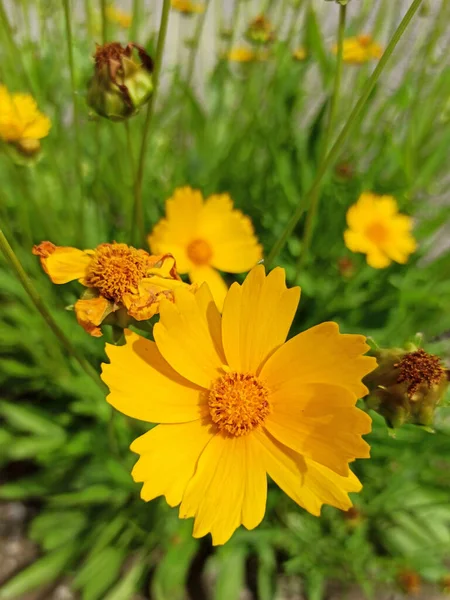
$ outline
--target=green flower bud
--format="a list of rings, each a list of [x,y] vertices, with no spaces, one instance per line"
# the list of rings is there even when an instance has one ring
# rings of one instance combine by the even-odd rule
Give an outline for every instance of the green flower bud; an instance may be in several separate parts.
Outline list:
[[[246,37],[251,43],[258,44],[268,44],[274,41],[275,37],[275,33],[271,23],[264,15],[260,15],[251,21],[247,29],[246,33]]]
[[[406,423],[421,425],[430,427],[433,422],[435,409],[443,398],[448,386],[448,371],[443,365],[440,358],[414,346],[410,345],[407,349],[398,348],[377,350],[372,353],[377,359],[378,367],[363,380],[371,392],[366,399],[367,407],[374,410],[383,416],[390,427],[398,427]]]
[[[129,43],[124,49],[119,42],[112,42],[96,48],[95,58],[95,73],[89,83],[87,98],[88,105],[99,115],[114,121],[121,121],[135,115],[142,106],[147,103],[153,91],[153,83],[152,79],[153,61],[143,48],[133,43]],[[139,60],[135,56],[136,49]]]

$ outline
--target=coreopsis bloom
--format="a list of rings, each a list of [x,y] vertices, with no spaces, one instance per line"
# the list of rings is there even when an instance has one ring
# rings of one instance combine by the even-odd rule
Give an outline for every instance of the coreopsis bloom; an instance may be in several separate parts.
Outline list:
[[[136,114],[143,105],[147,103],[153,92],[153,83],[152,79],[153,61],[144,48],[134,43],[128,43],[126,47],[117,42],[112,42],[97,47],[95,54],[95,72],[88,86],[87,101],[88,105],[99,115],[114,121],[121,121]]]
[[[240,46],[231,49],[225,56],[226,59],[231,62],[246,63],[255,62],[267,59],[267,55],[263,54],[245,46]]]
[[[0,140],[12,145],[23,154],[28,155],[34,155],[40,151],[40,140],[44,138],[48,135],[51,125],[50,119],[39,111],[36,103],[30,94],[16,93],[10,94],[6,86],[0,84]]]
[[[138,321],[146,320],[158,313],[160,302],[163,297],[173,301],[173,290],[178,287],[186,287],[177,274],[175,260],[169,253],[153,257],[143,250],[139,250],[122,243],[103,243],[93,250],[81,250],[71,247],[59,247],[47,241],[33,247],[33,254],[39,256],[44,270],[54,284],[62,284],[77,280],[88,288],[83,296],[75,303],[74,308],[78,322],[92,336],[98,337],[102,335],[100,326],[113,312],[117,320],[109,322],[123,323],[130,317]]]
[[[389,266],[392,261],[402,264],[406,263],[410,254],[416,250],[417,244],[411,233],[413,222],[411,217],[399,213],[397,204],[393,196],[379,196],[375,194],[366,192],[361,195],[358,200],[347,212],[347,224],[349,229],[344,232],[344,240],[347,248],[353,252],[360,252],[367,255],[367,263],[374,268],[384,268]]]
[[[176,10],[186,15],[197,14],[203,13],[206,7],[202,4],[193,2],[190,0],[171,0],[171,5],[172,9]]]
[[[362,64],[381,57],[384,51],[382,46],[373,40],[372,36],[369,34],[363,34],[358,36],[345,39],[343,45],[343,62],[351,64]],[[337,44],[333,48],[333,52],[337,54]]]
[[[299,47],[292,52],[292,55],[293,59],[299,62],[306,60],[307,56],[307,52],[305,48],[301,47]]]
[[[275,33],[272,25],[270,21],[263,15],[259,15],[249,23],[246,33],[246,36],[249,41],[256,44],[267,44],[271,42],[275,39]]]
[[[112,5],[108,5],[106,11],[106,13],[108,20],[119,25],[121,27],[125,29],[130,28],[132,21],[132,16],[128,13]]]
[[[193,536],[199,538],[211,532],[214,544],[224,544],[240,525],[252,530],[262,521],[265,512],[268,474],[297,504],[318,517],[324,503],[346,511],[353,505],[347,493],[360,491],[362,485],[349,469],[349,462],[369,455],[369,445],[360,437],[371,430],[371,418],[355,406],[356,400],[368,392],[360,379],[377,366],[375,359],[362,355],[369,349],[362,335],[341,335],[338,326],[330,322],[313,327],[285,342],[299,302],[300,288],[286,289],[284,269],[276,268],[266,276],[263,265],[253,267],[242,286],[235,282],[228,292],[221,317],[206,283],[194,294],[176,288],[174,303],[161,302],[159,323],[154,326],[155,343],[127,330],[125,346],[106,346],[110,364],[104,365],[102,378],[111,390],[107,400],[115,408],[128,416],[159,425],[134,441],[130,448],[140,456],[132,472],[134,480],[143,483],[140,497],[147,502],[163,494],[170,506],[180,505],[179,518],[195,518]]]
[[[390,427],[398,427],[406,423],[410,423],[430,427],[433,423],[436,408],[444,397],[448,387],[448,372],[439,357],[428,353],[423,349],[410,344],[405,348],[379,349],[373,353],[379,363],[377,368],[363,380],[370,392],[366,400],[366,405],[383,416]]]
[[[206,281],[220,310],[228,288],[217,270],[232,273],[241,273],[250,270],[262,257],[262,248],[259,244],[254,232],[251,220],[240,211],[233,208],[233,202],[228,194],[213,195],[204,200],[200,191],[187,187],[176,189],[174,195],[166,201],[166,216],[154,228],[148,239],[152,253],[160,254],[171,253],[176,259],[179,274],[188,274],[192,283],[200,284]]]

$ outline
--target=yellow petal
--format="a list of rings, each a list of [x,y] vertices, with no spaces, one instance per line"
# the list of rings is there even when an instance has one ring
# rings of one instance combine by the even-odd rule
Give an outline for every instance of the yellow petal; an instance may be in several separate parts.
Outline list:
[[[195,266],[189,273],[189,278],[192,283],[200,285],[203,283],[207,284],[211,292],[213,298],[219,310],[222,311],[223,305],[228,289],[220,273],[210,266]]]
[[[148,238],[148,242],[153,254],[159,254],[170,253],[175,257],[179,273],[186,273],[194,266],[187,254],[187,245],[198,237],[198,225],[199,215],[203,205],[202,193],[189,187],[177,188],[172,197],[166,201],[166,217],[157,224]]]
[[[50,130],[51,126],[51,122],[49,118],[45,115],[39,114],[32,122],[26,125],[24,129],[22,134],[24,138],[41,139],[47,136]]]
[[[217,434],[207,446],[201,456],[194,476],[188,485],[180,507],[180,518],[195,517],[193,537],[201,537],[211,532],[214,545],[225,544],[239,525],[243,524],[249,529],[256,527],[264,517],[267,488],[266,476],[261,460],[261,449],[251,436],[231,438]]]
[[[325,322],[297,335],[282,346],[270,357],[262,370],[261,375],[267,382],[274,394],[283,389],[291,391],[307,383],[322,383],[342,386],[353,393],[358,398],[365,396],[368,392],[367,387],[361,381],[363,377],[376,368],[377,364],[375,358],[363,356],[369,349],[364,336],[349,334],[340,334],[338,324],[331,322]]]
[[[225,272],[236,273],[246,272],[256,265],[262,257],[262,248],[258,243],[251,220],[240,211],[233,209],[233,202],[228,194],[210,196],[205,203],[199,219],[199,238],[207,241],[213,250],[211,261],[212,266]]]
[[[363,233],[357,231],[349,230],[344,231],[344,238],[345,244],[348,249],[353,252],[358,252],[367,253],[373,250],[376,250],[377,248],[373,242]]]
[[[349,471],[348,463],[357,458],[367,458],[371,455],[369,445],[360,436],[371,431],[371,420],[368,415],[354,406],[356,399],[353,394],[341,386],[321,384],[305,384],[298,388],[294,386],[282,386],[271,395],[272,412],[265,422],[265,427],[280,443],[346,477]]]
[[[92,259],[92,251],[84,251],[71,247],[58,247],[49,242],[43,242],[33,248],[33,254],[40,256],[42,266],[44,270],[49,276],[52,282],[56,284],[63,284],[78,279],[83,279],[86,275],[86,273]]]
[[[372,267],[378,269],[385,268],[389,266],[392,262],[390,258],[380,249],[375,249],[370,251],[367,255],[367,264]]]
[[[84,328],[86,332],[95,337],[101,337],[102,333],[100,327],[99,327],[103,321],[110,313],[114,311],[114,304],[102,296],[89,299],[81,299],[76,302],[74,307],[78,323]]]
[[[308,458],[304,458],[299,454],[278,442],[267,433],[263,431],[257,431],[254,436],[260,444],[263,453],[262,460],[268,474],[282,490],[298,504],[315,516],[320,516],[322,504],[328,504],[347,511],[353,504],[348,496],[348,492],[360,491],[361,485],[355,475],[350,471],[348,477],[343,477]]]
[[[131,472],[135,482],[144,482],[141,492],[142,500],[149,501],[159,496],[164,495],[169,506],[177,506],[181,501],[189,480],[193,477],[199,458],[204,449],[213,436],[209,426],[202,424],[200,420],[187,423],[163,425],[157,426],[134,441],[131,446],[131,450],[141,455]]]
[[[285,273],[283,269],[277,267],[266,276],[264,266],[258,265],[250,272],[242,286],[236,283],[232,285],[225,300],[222,321],[222,331],[225,354],[230,368],[235,371],[257,373],[270,354],[285,342],[298,305],[300,294],[300,288],[287,289],[285,282]]]
[[[201,418],[206,398],[202,390],[184,379],[166,362],[157,349],[156,344],[128,330],[125,330],[126,344],[121,346],[106,345],[106,351],[111,363],[102,365],[102,378],[111,391],[106,400],[115,408],[127,416],[153,423],[178,423],[192,421]]]
[[[184,377],[202,387],[208,389],[213,381],[222,375],[222,366],[225,362],[225,358],[221,350],[222,344],[217,331],[217,308],[206,284],[195,294],[181,288],[174,290],[174,304],[166,300],[161,300],[160,309],[160,321],[154,326],[154,335],[159,350],[169,364]]]

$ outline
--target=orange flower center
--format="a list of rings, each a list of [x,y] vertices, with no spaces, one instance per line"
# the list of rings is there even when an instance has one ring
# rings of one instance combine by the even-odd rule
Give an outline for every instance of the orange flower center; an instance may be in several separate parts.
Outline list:
[[[388,230],[384,224],[375,222],[368,226],[366,230],[366,234],[369,239],[375,243],[378,244],[385,242],[389,234]]]
[[[362,47],[369,47],[372,43],[372,36],[368,34],[361,34],[363,35],[359,35],[357,39]]]
[[[208,264],[209,263],[213,253],[210,245],[205,241],[201,239],[198,239],[193,241],[188,245],[187,250],[187,254],[189,258],[194,264],[199,266]]]
[[[209,410],[212,420],[221,432],[227,435],[236,437],[248,434],[255,428],[262,424],[271,411],[271,406],[269,400],[269,390],[258,378],[251,374],[233,373],[227,373],[215,382],[210,391],[208,401]]]
[[[86,277],[86,284],[97,289],[103,297],[119,303],[125,293],[136,293],[140,282],[149,266],[149,257],[145,251],[136,249],[125,244],[117,243],[111,244],[105,243],[97,247]]]

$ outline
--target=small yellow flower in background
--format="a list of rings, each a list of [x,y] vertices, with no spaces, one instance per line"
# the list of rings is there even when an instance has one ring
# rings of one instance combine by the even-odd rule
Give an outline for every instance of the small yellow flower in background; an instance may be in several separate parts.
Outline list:
[[[357,36],[345,39],[343,46],[343,61],[350,64],[362,64],[381,57],[384,51],[382,46],[373,40],[372,35],[367,34]],[[337,44],[333,48],[333,52],[337,54]]]
[[[121,27],[125,29],[130,28],[132,21],[132,16],[128,13],[121,10],[113,5],[109,5],[106,10],[106,14],[109,21],[117,24]]]
[[[171,0],[171,5],[172,9],[176,10],[184,14],[188,15],[197,13],[198,14],[203,13],[206,7],[202,4],[196,3],[189,0]]]
[[[15,146],[21,152],[32,155],[37,153],[40,149],[40,140],[48,135],[51,125],[50,119],[39,111],[36,103],[32,96],[28,94],[18,93],[10,94],[6,86],[0,84],[0,139]]]
[[[152,252],[158,254],[172,254],[176,260],[179,274],[189,274],[191,282],[200,284],[206,281],[220,310],[228,288],[217,270],[232,273],[243,273],[251,269],[262,257],[262,249],[255,235],[251,220],[240,211],[233,208],[233,202],[228,194],[213,195],[204,200],[200,191],[187,187],[176,189],[173,196],[166,203],[166,216],[154,228],[147,240]]]
[[[177,287],[190,287],[183,283],[177,274],[175,260],[171,255],[151,256],[146,252],[121,243],[102,243],[94,250],[81,250],[71,247],[59,247],[47,241],[33,247],[33,254],[39,256],[44,270],[54,284],[62,284],[77,280],[88,289],[83,297],[75,303],[74,307],[78,323],[93,336],[98,337],[102,335],[100,326],[107,317],[113,313],[122,321],[128,316],[139,321],[149,319],[159,311],[160,301],[163,297],[173,301],[173,290]]]
[[[244,46],[233,48],[227,53],[225,57],[228,61],[232,62],[247,63],[259,61],[268,59],[266,55]]]
[[[175,289],[175,303],[161,302],[159,323],[154,326],[155,343],[126,330],[126,344],[121,347],[106,345],[110,364],[104,365],[102,377],[110,390],[107,402],[128,416],[159,425],[134,441],[130,449],[140,455],[132,473],[134,480],[143,483],[141,498],[147,502],[163,494],[170,506],[180,505],[179,518],[195,518],[193,536],[199,538],[211,532],[214,544],[224,544],[240,525],[253,530],[262,520],[266,511],[267,474],[299,505],[317,517],[325,503],[346,511],[353,505],[347,493],[360,491],[361,485],[348,464],[357,458],[369,457],[369,445],[360,437],[371,430],[371,418],[355,406],[357,399],[368,392],[360,380],[377,366],[375,359],[362,355],[369,349],[362,335],[340,335],[337,324],[329,322],[316,326],[285,342],[300,299],[300,288],[286,289],[284,269],[276,268],[267,276],[261,264],[252,269],[242,286],[235,282],[227,293],[221,317],[206,283],[194,294],[182,289]]]
[[[272,24],[264,15],[260,15],[252,20],[249,25],[246,32],[246,36],[249,41],[256,44],[267,44],[275,40],[275,32],[273,28]]]
[[[295,49],[292,54],[293,59],[300,62],[305,60],[307,57],[307,52],[305,48],[301,47],[296,49]]]
[[[411,233],[413,222],[411,217],[398,213],[398,206],[393,196],[379,196],[368,192],[361,194],[356,204],[350,207],[347,213],[347,224],[349,229],[344,232],[344,240],[347,248],[353,252],[360,252],[367,255],[367,263],[374,268],[384,268],[389,266],[392,261],[403,264],[407,262],[409,255],[416,250],[417,244]]]

